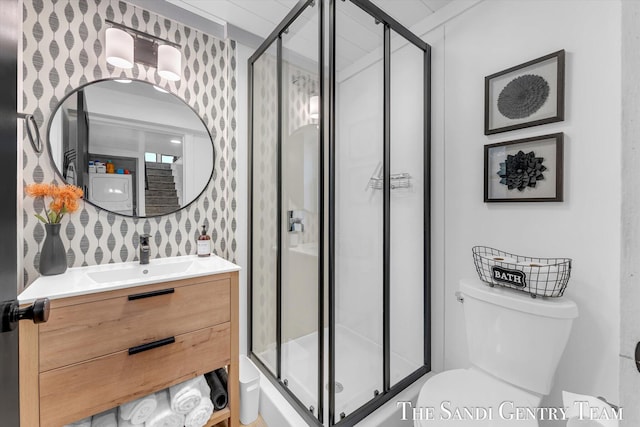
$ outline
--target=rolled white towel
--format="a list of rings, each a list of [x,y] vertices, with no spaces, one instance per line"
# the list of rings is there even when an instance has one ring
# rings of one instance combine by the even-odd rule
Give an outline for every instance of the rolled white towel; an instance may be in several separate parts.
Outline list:
[[[66,427],[91,427],[92,417],[87,417],[87,418],[80,420],[74,422],[65,426]]]
[[[144,425],[147,427],[182,427],[184,424],[184,415],[175,413],[171,409],[169,399],[169,394],[167,390],[163,390],[163,391],[156,393],[157,405],[156,409],[153,413],[147,420]]]
[[[116,414],[117,414],[116,408],[114,408],[109,410],[93,416],[91,423],[91,427],[118,427],[117,418]]]
[[[202,376],[198,377],[200,380],[199,386],[203,400],[204,399],[210,398],[211,390],[203,374]]]
[[[200,401],[199,405],[186,415],[185,422],[185,427],[202,427],[206,425],[214,411],[214,406],[210,398],[205,397]]]
[[[201,385],[200,387],[201,377],[197,377],[176,385],[169,388],[169,392],[170,406],[173,411],[179,414],[187,414],[199,404],[202,398]]]
[[[157,406],[157,400],[155,394],[152,394],[136,400],[120,405],[119,410],[119,416],[122,420],[129,421],[133,424],[136,425],[144,423],[154,411]]]

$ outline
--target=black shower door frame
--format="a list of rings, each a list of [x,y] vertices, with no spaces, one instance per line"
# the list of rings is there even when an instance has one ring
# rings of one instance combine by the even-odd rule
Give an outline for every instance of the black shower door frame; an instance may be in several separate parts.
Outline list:
[[[324,256],[325,238],[324,222],[325,142],[324,131],[326,123],[328,135],[328,231],[327,246],[328,252],[326,273],[328,290],[328,384],[335,384],[335,337],[336,315],[335,249],[336,117],[336,0],[300,0],[249,59],[248,73],[249,87],[249,177],[248,294],[248,345],[250,357],[309,425],[324,426],[324,325],[325,261]],[[383,142],[383,305],[383,390],[355,411],[335,422],[335,389],[329,386],[328,413],[328,426],[352,427],[431,370],[431,334],[430,330],[431,276],[431,46],[425,42],[369,0],[348,0],[384,25]],[[317,418],[283,381],[281,352],[282,338],[282,250],[282,165],[282,35],[288,31],[288,27],[309,7],[319,6],[318,50],[319,102],[319,186],[318,317],[318,399]],[[423,225],[424,299],[423,304],[424,364],[392,387],[390,378],[391,352],[390,330],[391,316],[391,249],[390,245],[391,229],[391,37],[392,31],[423,51],[423,99],[424,105],[423,136],[424,194]],[[276,373],[272,372],[254,353],[252,344],[253,298],[252,268],[253,254],[253,97],[253,65],[274,43],[277,48],[277,108],[278,112],[277,135],[277,212],[276,317]],[[324,69],[325,55],[324,10],[325,2],[329,2],[328,17],[328,108],[325,110]],[[325,123],[325,111],[329,116]]]

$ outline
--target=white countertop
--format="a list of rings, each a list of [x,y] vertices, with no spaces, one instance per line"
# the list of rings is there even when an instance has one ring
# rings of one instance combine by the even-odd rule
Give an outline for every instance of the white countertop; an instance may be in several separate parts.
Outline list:
[[[65,273],[52,276],[42,276],[37,279],[17,297],[20,304],[28,304],[39,298],[55,299],[128,288],[155,283],[236,271],[241,270],[239,266],[215,255],[207,257],[199,257],[195,255],[152,259],[149,264],[141,265],[138,261],[82,267],[69,268]],[[94,280],[91,276],[99,278]]]

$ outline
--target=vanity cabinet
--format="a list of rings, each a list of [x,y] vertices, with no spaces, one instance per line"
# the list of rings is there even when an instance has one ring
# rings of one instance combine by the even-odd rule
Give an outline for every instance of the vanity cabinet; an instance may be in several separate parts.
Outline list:
[[[222,367],[228,366],[229,381],[228,385],[229,403],[228,408],[215,412],[207,427],[229,418],[230,426],[238,426],[239,395],[238,386],[238,271],[52,299],[48,323],[20,325],[21,427],[58,427],[117,406]]]

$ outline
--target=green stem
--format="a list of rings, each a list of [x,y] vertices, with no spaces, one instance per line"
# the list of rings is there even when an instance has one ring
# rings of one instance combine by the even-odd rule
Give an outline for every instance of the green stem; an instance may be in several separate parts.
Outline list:
[[[47,219],[47,223],[51,224],[50,219],[49,212],[47,208],[47,205],[45,197],[42,197],[44,209],[45,211],[45,218]]]

